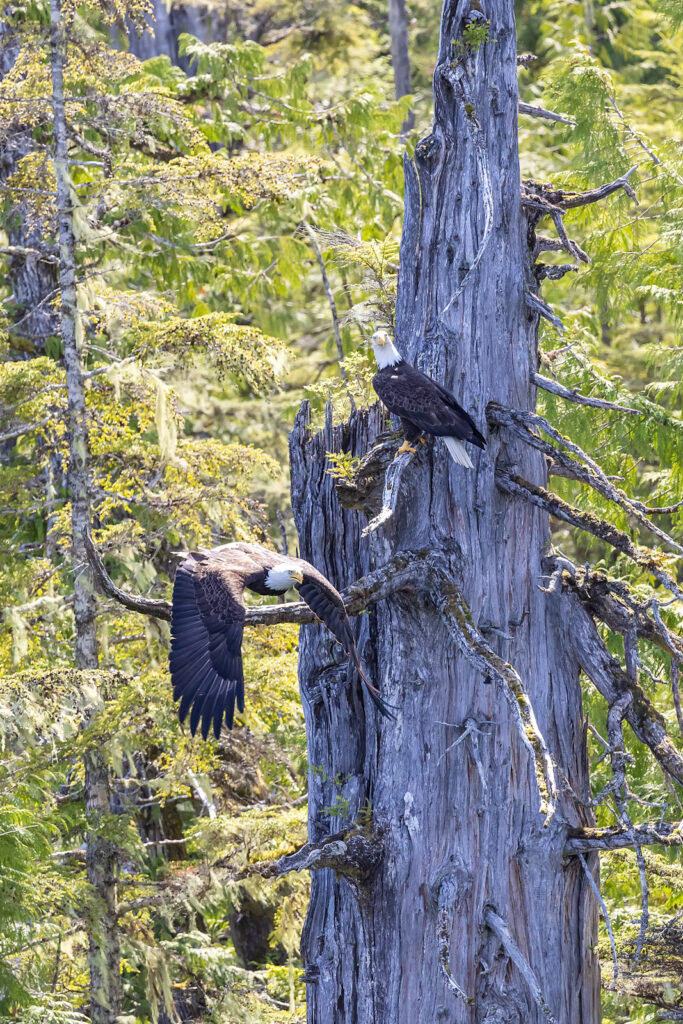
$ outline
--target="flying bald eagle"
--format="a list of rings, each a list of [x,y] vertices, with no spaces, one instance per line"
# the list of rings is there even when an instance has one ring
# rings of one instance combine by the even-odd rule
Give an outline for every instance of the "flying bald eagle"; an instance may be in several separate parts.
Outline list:
[[[416,368],[406,363],[399,354],[387,330],[377,329],[371,339],[379,371],[372,380],[374,389],[387,409],[401,419],[405,439],[397,454],[407,451],[415,451],[411,444],[425,433],[443,437],[451,456],[456,463],[467,468],[474,468],[463,441],[467,441],[484,450],[486,442],[473,421],[449,391]]]
[[[282,594],[293,587],[333,635],[353,662],[371,697],[382,714],[392,717],[362,668],[348,616],[341,596],[325,577],[305,560],[282,556],[257,544],[233,543],[210,550],[193,551],[178,567],[174,582],[172,609],[170,667],[174,700],[180,699],[179,718],[183,723],[191,707],[190,729],[193,736],[201,722],[201,734],[205,740],[212,723],[215,736],[219,737],[222,721],[232,729],[235,703],[240,711],[244,711],[244,686],[241,647],[245,614],[243,595],[245,587],[260,595]]]

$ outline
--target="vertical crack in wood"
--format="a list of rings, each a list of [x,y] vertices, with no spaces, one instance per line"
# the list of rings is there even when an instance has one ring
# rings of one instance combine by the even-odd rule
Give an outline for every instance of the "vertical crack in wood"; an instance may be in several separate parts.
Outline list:
[[[473,623],[470,611],[462,595],[442,566],[435,564],[435,559],[428,557],[427,562],[432,574],[432,596],[440,610],[447,628],[456,645],[480,673],[486,678],[491,678],[499,684],[517,722],[522,739],[533,759],[536,779],[540,797],[540,812],[545,815],[544,829],[550,824],[557,807],[557,786],[553,761],[536,719],[534,710],[521,677],[512,666],[495,653]]]
[[[510,958],[517,968],[527,985],[534,1001],[544,1014],[549,1024],[557,1024],[557,1020],[553,1015],[547,1003],[537,978],[531,966],[514,939],[507,923],[492,907],[488,907],[485,912],[485,922],[488,928],[497,936]]]
[[[473,145],[481,189],[484,214],[484,229],[482,238],[474,258],[458,288],[438,316],[439,323],[445,324],[445,316],[466,288],[482,260],[493,232],[494,214],[494,202],[486,140],[486,136],[477,118],[475,108],[465,91],[464,82],[467,76],[466,64],[473,58],[469,57],[455,67],[448,61],[439,68],[441,75],[453,90],[453,94],[460,97],[465,115],[464,122]]]
[[[460,873],[455,871],[446,875],[439,884],[437,895],[437,937],[439,952],[439,966],[449,990],[468,1005],[474,1005],[475,999],[467,994],[453,978],[450,965],[451,943],[452,939],[454,911],[455,905],[458,898]]]

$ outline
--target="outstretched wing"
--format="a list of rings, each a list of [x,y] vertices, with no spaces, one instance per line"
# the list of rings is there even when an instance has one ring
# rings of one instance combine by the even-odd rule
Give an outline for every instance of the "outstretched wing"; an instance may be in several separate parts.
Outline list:
[[[194,736],[201,718],[201,734],[205,740],[213,721],[214,736],[219,737],[224,716],[227,727],[232,729],[235,701],[240,711],[244,711],[244,688],[241,649],[245,611],[242,601],[243,583],[239,575],[220,565],[188,558],[178,568],[174,583],[172,609],[170,666],[174,699],[180,699],[179,718],[184,721],[191,707],[190,730]]]
[[[307,562],[302,564],[304,579],[296,588],[302,598],[336,638],[347,654],[352,655],[355,651],[355,641],[348,616],[341,596],[326,578]]]
[[[385,717],[393,718],[386,704],[380,697],[377,689],[370,682],[361,664],[349,618],[341,596],[327,579],[309,563],[299,560],[304,576],[303,582],[296,587],[302,598],[335,637],[354,664],[374,703]]]
[[[427,433],[438,436],[452,436],[484,448],[486,443],[472,419],[449,391],[414,367],[403,364],[381,370],[373,380],[373,386],[382,401],[392,413],[408,421]]]

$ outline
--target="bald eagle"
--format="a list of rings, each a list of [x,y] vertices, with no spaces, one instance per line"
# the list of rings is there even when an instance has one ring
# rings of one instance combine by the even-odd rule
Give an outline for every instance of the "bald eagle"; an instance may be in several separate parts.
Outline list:
[[[240,711],[244,711],[244,684],[241,649],[245,612],[243,595],[245,587],[259,595],[282,594],[293,587],[333,635],[353,662],[372,699],[382,714],[391,717],[385,704],[363,671],[349,619],[341,596],[323,575],[303,559],[285,557],[256,544],[232,543],[214,549],[192,552],[178,567],[174,582],[172,608],[170,668],[174,700],[180,699],[179,718],[183,723],[191,707],[190,729],[193,736],[201,722],[201,734],[205,740],[212,723],[215,737],[219,738],[222,721],[232,729],[235,703]]]
[[[486,441],[469,415],[465,412],[451,393],[435,381],[403,360],[394,345],[390,335],[386,330],[377,329],[371,339],[379,371],[372,380],[374,389],[387,409],[401,419],[405,439],[397,454],[407,451],[415,451],[411,444],[425,433],[443,437],[451,456],[456,463],[467,468],[474,468],[463,441],[467,441],[484,450]]]

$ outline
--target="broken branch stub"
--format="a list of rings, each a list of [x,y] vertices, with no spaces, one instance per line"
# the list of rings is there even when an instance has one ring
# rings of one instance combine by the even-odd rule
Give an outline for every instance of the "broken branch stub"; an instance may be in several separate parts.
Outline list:
[[[402,478],[405,471],[414,458],[415,453],[411,451],[406,451],[397,456],[389,465],[386,472],[382,498],[382,510],[367,525],[362,531],[361,536],[365,537],[387,523],[393,516],[397,507]]]

